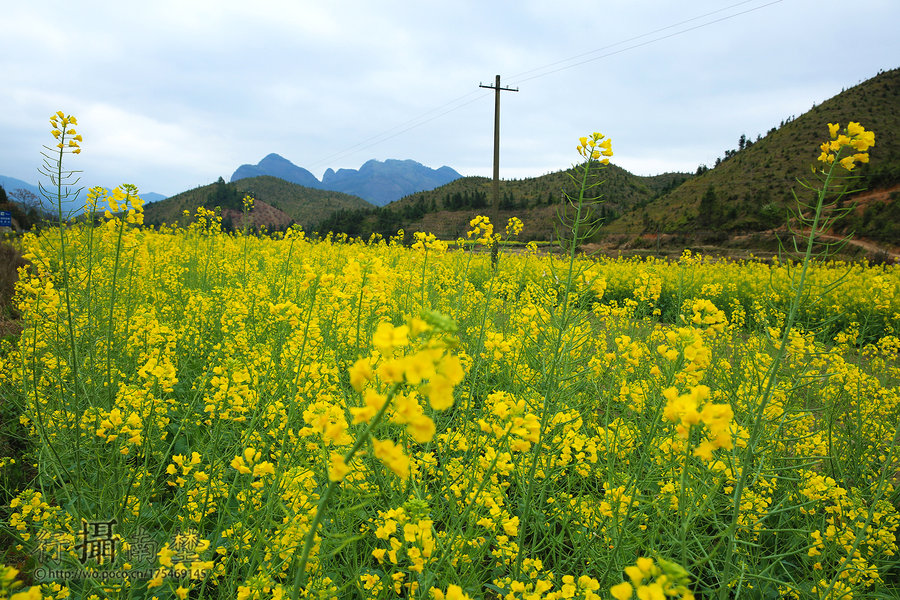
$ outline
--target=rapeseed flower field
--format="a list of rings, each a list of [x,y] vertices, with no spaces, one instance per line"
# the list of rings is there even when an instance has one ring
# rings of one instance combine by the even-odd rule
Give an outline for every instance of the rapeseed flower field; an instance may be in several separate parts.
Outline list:
[[[900,271],[892,267],[810,260],[811,254],[773,264],[714,261],[686,252],[679,261],[593,259],[577,253],[577,244],[590,229],[583,212],[595,196],[586,178],[613,154],[608,138],[597,133],[581,139],[577,150],[584,160],[581,194],[571,199],[563,254],[474,252],[519,234],[521,221],[497,225],[484,216],[471,221],[473,246],[456,246],[419,231],[407,247],[402,235],[386,240],[318,239],[296,228],[278,235],[224,234],[216,214],[200,208],[187,228],[143,229],[140,196],[133,187],[90,190],[87,208],[101,224],[64,223],[20,241],[30,266],[22,270],[16,299],[25,331],[0,349],[0,393],[28,448],[24,456],[1,458],[2,482],[17,468],[30,472],[26,485],[5,489],[8,549],[0,579],[0,598],[466,599],[866,598],[898,592]],[[855,123],[843,133],[833,124],[822,150],[820,200],[827,200],[832,176],[859,163],[875,137]],[[51,181],[64,194],[63,154],[81,151],[73,117],[54,116]],[[827,216],[822,201],[802,218]]]

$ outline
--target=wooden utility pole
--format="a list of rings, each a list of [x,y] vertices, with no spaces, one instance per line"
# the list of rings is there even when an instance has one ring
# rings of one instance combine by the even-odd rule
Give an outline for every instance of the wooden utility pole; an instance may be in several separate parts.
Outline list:
[[[500,132],[500,91],[520,91],[516,88],[504,88],[500,86],[500,75],[496,75],[495,84],[491,86],[479,84],[479,87],[489,89],[495,89],[494,136],[493,165],[492,200],[493,210],[492,221],[495,227],[499,227],[498,219],[499,217],[499,154]]]

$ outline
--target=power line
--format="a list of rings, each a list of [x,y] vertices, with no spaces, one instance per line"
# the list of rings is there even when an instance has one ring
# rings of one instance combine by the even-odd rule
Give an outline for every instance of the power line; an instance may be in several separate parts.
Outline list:
[[[517,80],[518,84],[565,70],[640,47],[664,40],[714,24],[782,2],[784,0],[773,0],[765,4],[729,15],[672,33],[591,58],[523,79]],[[596,53],[604,49],[614,47],[623,43],[655,33],[651,32],[586,53],[548,65],[543,68],[567,62],[574,59]],[[669,29],[678,24],[658,29],[654,32]],[[539,68],[524,72],[528,74],[542,69]],[[681,22],[682,24],[703,17],[698,17]],[[709,13],[705,16],[722,11],[714,11],[714,13]]]
[[[667,39],[727,20],[782,2],[784,0],[773,0],[760,5],[715,19],[662,36],[610,52],[572,63],[572,61],[633,41],[726,11],[759,0],[744,0],[732,5],[693,17],[608,45],[517,74],[512,77],[516,84],[536,79]],[[398,125],[361,141],[354,145],[310,163],[309,167],[315,167],[377,145],[444,116],[486,97],[489,93],[470,92]],[[538,73],[523,79],[514,79],[531,73]],[[544,70],[558,65],[566,65],[548,71]]]
[[[510,77],[512,79],[526,75],[575,60],[611,48],[633,41],[694,21],[746,4],[759,1],[760,0],[743,0],[743,1],[675,23],[626,39],[580,54],[556,61],[539,67],[515,74]]]
[[[377,145],[439,118],[445,115],[460,109],[481,99],[489,94],[475,91],[467,94],[409,120],[399,124],[392,128],[363,140],[356,144],[309,164],[311,168],[334,160]],[[427,116],[453,104],[456,105],[433,116],[426,118]],[[465,102],[458,103],[473,96],[477,96]]]

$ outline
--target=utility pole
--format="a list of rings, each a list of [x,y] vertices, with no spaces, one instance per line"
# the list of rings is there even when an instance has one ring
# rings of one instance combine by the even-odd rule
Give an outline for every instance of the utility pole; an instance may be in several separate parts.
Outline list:
[[[518,92],[518,88],[504,88],[500,86],[500,75],[496,75],[494,86],[479,84],[479,88],[494,89],[495,93],[494,132],[493,167],[492,198],[493,210],[492,221],[495,227],[499,227],[498,219],[499,217],[499,154],[500,132],[500,91],[511,91]]]

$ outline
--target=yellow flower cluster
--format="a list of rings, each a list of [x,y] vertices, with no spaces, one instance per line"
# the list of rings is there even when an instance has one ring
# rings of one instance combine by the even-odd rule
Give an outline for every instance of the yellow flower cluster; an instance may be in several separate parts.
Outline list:
[[[705,298],[694,300],[692,307],[693,315],[690,322],[696,326],[712,333],[722,333],[727,325],[727,318],[724,312],[716,307],[711,301]]]
[[[408,457],[404,452],[402,447],[390,439],[380,440],[373,438],[372,442],[374,455],[401,479],[406,479],[409,474],[409,466],[410,462]]]
[[[249,474],[253,476],[254,480],[250,485],[259,490],[264,484],[263,478],[270,476],[275,474],[275,466],[269,461],[261,461],[262,453],[251,447],[247,447],[241,455],[236,455],[231,461],[230,466],[241,474]]]
[[[538,416],[527,410],[526,402],[522,399],[517,399],[507,392],[500,391],[492,393],[487,397],[485,414],[490,419],[480,418],[477,422],[481,430],[486,433],[490,433],[499,440],[507,440],[510,450],[514,452],[524,452],[529,450],[532,444],[538,441],[540,430],[540,425]]]
[[[167,356],[150,356],[145,364],[138,371],[138,375],[147,380],[144,386],[158,385],[162,391],[170,393],[174,390],[174,385],[178,382],[175,367]]]
[[[113,219],[114,214],[124,213],[125,221],[127,223],[139,225],[143,223],[143,200],[139,197],[137,188],[131,184],[123,184],[122,186],[116,187],[106,199],[108,203],[109,209],[104,212],[107,219]]]
[[[557,578],[552,572],[548,573],[540,559],[529,559],[523,561],[522,573],[519,579],[508,576],[495,579],[494,583],[496,587],[506,592],[499,597],[505,600],[598,600],[604,596],[597,593],[601,588],[600,581],[588,575],[577,576],[569,574],[563,575],[560,579],[562,583],[557,584]]]
[[[677,388],[671,387],[664,390],[662,395],[668,400],[663,412],[666,419],[677,424],[676,430],[679,436],[686,440],[689,436],[691,428],[702,423],[706,426],[709,435],[694,450],[694,455],[706,461],[712,460],[714,450],[721,449],[732,450],[733,444],[730,430],[734,414],[730,404],[705,403],[710,395],[710,389],[704,385],[697,385],[685,394],[679,394]]]
[[[206,234],[221,232],[222,215],[217,214],[215,210],[205,208],[204,206],[198,206],[196,210],[195,218],[190,227],[194,230]],[[190,212],[186,209],[183,216],[190,217]]]
[[[651,558],[639,557],[634,565],[626,567],[625,571],[631,582],[626,581],[611,587],[609,592],[617,600],[629,600],[635,596],[640,600],[667,600],[671,598],[680,598],[684,600],[693,600],[694,596],[687,586],[689,582],[689,575],[682,567],[674,563],[660,559],[656,562]]]
[[[427,505],[410,512],[403,507],[386,511],[379,511],[377,519],[373,519],[375,538],[388,542],[388,548],[380,547],[372,551],[372,555],[380,565],[389,564],[420,575],[424,573],[429,564],[433,559],[436,549],[436,541],[434,535],[433,521],[425,515],[418,515],[414,513],[427,513]],[[404,586],[414,594],[418,586],[415,582]],[[396,579],[392,582],[396,585],[400,580]]]
[[[177,475],[176,480],[167,482],[168,486],[179,487],[184,486],[186,482],[185,476],[191,473],[194,468],[201,463],[201,457],[199,453],[194,451],[189,459],[183,455],[174,455],[172,458],[172,463],[167,466],[166,473],[170,475]],[[199,482],[204,482],[209,479],[208,475],[202,470],[195,470],[192,475],[195,480]],[[181,472],[177,473],[180,468]]]
[[[846,170],[850,171],[859,163],[869,163],[868,149],[876,144],[874,132],[865,130],[859,123],[850,121],[844,133],[840,133],[840,124],[829,122],[828,127],[831,139],[821,144],[821,153],[817,160],[829,166],[837,160]],[[846,148],[855,153],[841,157],[842,151]]]
[[[53,128],[51,132],[54,138],[58,140],[57,146],[61,151],[68,150],[74,154],[78,154],[82,151],[78,144],[84,140],[81,135],[77,133],[73,126],[77,125],[77,119],[71,115],[67,115],[62,111],[56,111],[58,112],[50,117],[50,123]]]
[[[124,417],[122,411],[118,408],[114,408],[109,413],[107,417],[102,420],[100,426],[96,431],[97,436],[105,439],[107,443],[114,441],[121,435],[125,437],[129,443],[140,445],[142,440],[141,433],[143,425],[143,421],[139,415],[135,413],[131,413]],[[123,449],[123,453],[127,453],[127,447]]]
[[[443,252],[447,250],[448,246],[447,242],[440,240],[432,233],[418,232],[418,231],[413,234],[414,238],[413,249],[419,249],[432,250],[438,252]]]
[[[605,165],[609,164],[609,157],[613,156],[613,152],[611,149],[611,138],[604,139],[606,136],[598,132],[594,132],[589,136],[579,138],[579,144],[576,150],[587,160],[598,160]],[[601,160],[601,156],[606,157]]]
[[[645,271],[638,274],[634,282],[634,290],[635,300],[640,304],[653,304],[658,300],[662,292],[662,280],[658,275]]]
[[[23,583],[15,580],[20,571],[10,566],[3,565],[0,568],[0,598],[7,600],[42,600],[44,597],[41,592],[41,585],[30,586],[26,589],[23,588]]]
[[[8,523],[22,541],[27,542],[34,538],[39,542],[60,542],[60,548],[52,548],[57,552],[61,549],[66,549],[66,542],[72,542],[75,538],[76,527],[72,515],[64,511],[58,506],[51,506],[41,492],[28,488],[19,493],[9,504],[9,508],[13,510]],[[19,544],[16,550],[22,550],[23,546]],[[35,529],[37,534],[33,536]]]
[[[188,573],[187,577],[179,578],[179,581],[190,580],[202,580],[209,574],[214,567],[214,562],[210,560],[204,560],[203,556],[210,548],[210,541],[202,538],[198,531],[193,529],[177,532],[172,541],[163,545],[157,554],[160,568],[153,570],[157,574],[146,583],[149,589],[162,586],[170,571]],[[180,584],[174,593],[183,599],[187,597],[190,588]]]
[[[833,478],[806,470],[800,472],[803,482],[800,493],[806,500],[803,510],[818,527],[810,532],[811,545],[806,555],[813,561],[812,570],[834,573],[848,589],[873,586],[882,580],[881,571],[873,559],[881,553],[895,554],[895,537],[900,525],[900,517],[890,509],[886,499],[873,503],[855,490],[848,490],[838,484]],[[849,557],[850,569],[837,570],[844,557]],[[859,535],[863,543],[856,543]]]
[[[495,235],[493,225],[488,217],[480,215],[472,219],[469,224],[472,229],[467,232],[467,237],[471,238],[475,237],[477,243],[487,246],[493,245],[500,237]]]
[[[494,227],[488,216],[480,215],[472,219],[469,224],[472,229],[466,233],[468,238],[475,238],[476,243],[489,247],[491,247],[500,242],[502,238],[501,234],[494,232]],[[524,226],[521,220],[515,216],[508,219],[505,231],[507,239],[517,237],[522,231]]]
[[[257,392],[253,389],[251,377],[247,370],[236,365],[218,365],[213,368],[206,394],[204,396],[204,410],[208,415],[207,423],[212,424],[214,420],[229,420],[239,423],[246,422],[247,414],[256,402]]]
[[[445,410],[453,406],[453,388],[463,380],[464,371],[458,357],[449,352],[445,341],[429,337],[433,326],[421,319],[412,319],[409,324],[394,326],[387,322],[380,323],[371,337],[375,353],[357,360],[348,370],[351,387],[362,394],[364,405],[350,408],[354,424],[367,423],[388,406],[392,399],[390,422],[405,426],[408,434],[419,444],[432,441],[436,430],[433,420],[425,412],[418,399],[418,391],[426,397],[432,410]],[[409,460],[402,447],[389,439],[372,439],[374,455],[398,476],[405,479],[409,474]],[[340,481],[350,470],[343,457],[332,455],[330,476],[333,481]],[[411,352],[403,353],[411,345],[410,336],[425,338],[425,342]],[[405,393],[398,391],[403,384],[414,388]],[[395,386],[390,389],[383,386]]]
[[[524,226],[522,221],[516,217],[509,218],[505,229],[507,238],[511,238],[516,237],[522,232]]]
[[[465,594],[460,586],[451,583],[447,588],[446,592],[438,588],[431,588],[430,592],[434,600],[473,600],[471,596]]]

